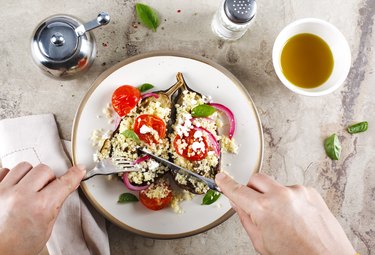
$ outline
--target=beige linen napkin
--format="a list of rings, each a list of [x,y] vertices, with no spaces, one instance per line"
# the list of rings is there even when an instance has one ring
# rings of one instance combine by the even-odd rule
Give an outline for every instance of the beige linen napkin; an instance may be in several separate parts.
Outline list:
[[[0,159],[3,167],[11,168],[21,161],[28,161],[34,166],[40,163],[48,164],[55,172],[56,176],[62,176],[71,165],[59,137],[55,120],[53,114],[46,114],[44,115],[34,115],[11,119],[0,120]],[[78,191],[74,191],[67,199],[62,207],[47,245],[48,250],[50,255],[63,255],[78,254],[82,255],[97,254],[110,254],[109,247],[108,238],[104,219],[88,204],[80,197]]]

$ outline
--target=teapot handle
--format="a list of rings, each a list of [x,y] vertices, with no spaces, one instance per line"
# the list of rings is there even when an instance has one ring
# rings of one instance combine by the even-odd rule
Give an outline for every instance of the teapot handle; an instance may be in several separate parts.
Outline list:
[[[100,12],[96,18],[82,25],[78,26],[75,30],[76,33],[78,37],[82,36],[82,35],[91,30],[101,26],[106,25],[110,22],[110,17],[108,13],[104,12]]]

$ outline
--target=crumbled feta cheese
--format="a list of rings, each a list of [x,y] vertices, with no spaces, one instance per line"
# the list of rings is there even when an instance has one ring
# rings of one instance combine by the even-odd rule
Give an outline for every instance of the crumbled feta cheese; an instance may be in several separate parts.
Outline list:
[[[199,130],[194,133],[194,138],[201,138],[203,134],[202,131]]]
[[[203,151],[205,151],[205,144],[202,142],[193,142],[192,147],[193,151],[197,152],[198,150]]]
[[[151,133],[153,129],[145,125],[142,125],[140,129],[140,133],[143,134]]]
[[[154,160],[149,160],[148,167],[149,165],[149,170],[153,171],[154,170],[158,168],[160,164]]]

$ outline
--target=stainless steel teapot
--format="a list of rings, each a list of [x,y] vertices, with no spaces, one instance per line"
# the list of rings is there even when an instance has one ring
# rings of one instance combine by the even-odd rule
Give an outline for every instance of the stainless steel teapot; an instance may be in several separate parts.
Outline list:
[[[55,78],[61,79],[72,78],[73,76],[86,70],[90,67],[96,55],[96,46],[94,36],[89,31],[98,27],[109,23],[111,17],[105,12],[100,12],[96,19],[84,24],[76,18],[68,15],[54,15],[44,20],[38,25],[33,34],[31,45],[32,55],[35,63],[47,74]]]

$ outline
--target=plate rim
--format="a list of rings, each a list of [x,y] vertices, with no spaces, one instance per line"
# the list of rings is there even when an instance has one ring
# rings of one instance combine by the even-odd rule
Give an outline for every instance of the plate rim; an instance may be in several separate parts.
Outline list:
[[[263,130],[260,117],[257,109],[249,93],[243,85],[229,70],[210,59],[193,54],[167,50],[158,50],[139,54],[123,60],[107,69],[96,78],[85,94],[80,103],[75,114],[72,127],[71,140],[72,141],[71,146],[73,166],[77,164],[75,149],[76,145],[76,135],[79,122],[82,112],[88,100],[97,87],[109,76],[114,72],[126,65],[139,60],[154,57],[160,57],[167,56],[186,58],[207,64],[221,72],[229,78],[240,90],[240,92],[244,94],[252,106],[257,122],[260,140],[260,148],[258,158],[253,173],[259,173],[262,167],[264,154],[264,139]],[[221,224],[230,218],[235,213],[234,209],[230,209],[218,219],[203,227],[190,231],[177,234],[159,234],[140,230],[129,226],[112,215],[103,207],[99,204],[88,189],[87,185],[81,181],[80,188],[89,201],[98,212],[108,220],[122,229],[126,230],[144,237],[158,239],[177,239],[196,235],[209,230]]]

